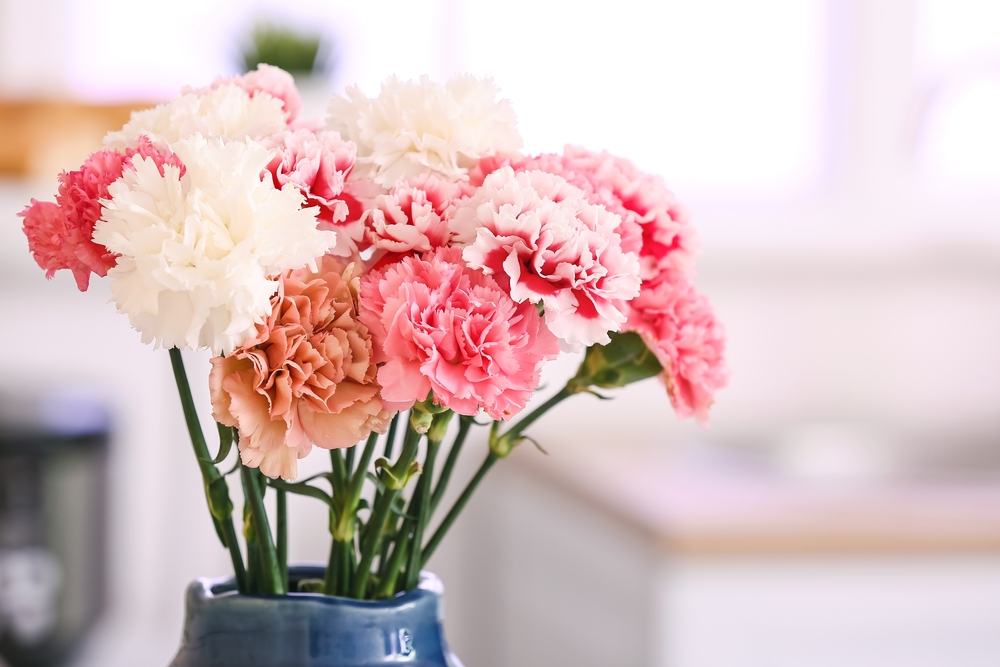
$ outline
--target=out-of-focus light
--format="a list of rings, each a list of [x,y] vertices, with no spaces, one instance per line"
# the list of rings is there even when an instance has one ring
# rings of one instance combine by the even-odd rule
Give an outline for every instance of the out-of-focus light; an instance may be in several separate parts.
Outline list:
[[[994,0],[921,0],[918,5],[917,18],[917,46],[916,59],[918,68],[927,71],[941,70],[959,63],[984,56],[1000,56],[1000,4]]]
[[[997,195],[1000,190],[1000,94],[1000,72],[991,77],[983,77],[945,91],[929,111],[922,133],[923,138],[918,165],[920,176],[934,191],[956,194],[974,195],[978,193]]]
[[[729,0],[646,2],[639,1],[558,3],[533,0],[508,0],[500,11],[488,3],[466,3],[464,21],[466,29],[463,67],[477,73],[492,74],[517,111],[528,151],[561,151],[566,141],[625,155],[648,170],[664,174],[672,187],[690,197],[703,193],[725,198],[770,198],[797,194],[814,182],[821,167],[825,49],[824,3],[816,0],[763,0],[752,3]]]
[[[997,195],[1000,181],[1000,78],[1000,4],[994,0],[922,0],[918,6],[915,41],[915,65],[917,78],[931,92],[920,130],[917,160],[918,174],[929,190],[940,194],[966,196]]]

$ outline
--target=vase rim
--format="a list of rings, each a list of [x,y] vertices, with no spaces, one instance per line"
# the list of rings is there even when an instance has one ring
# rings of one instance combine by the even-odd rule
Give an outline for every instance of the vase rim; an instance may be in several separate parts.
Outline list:
[[[417,588],[399,593],[391,598],[373,600],[369,599],[362,600],[340,596],[332,596],[321,593],[295,591],[284,594],[254,593],[238,593],[234,576],[222,577],[198,577],[191,587],[197,589],[197,596],[205,600],[238,597],[243,599],[254,598],[284,600],[305,600],[337,605],[349,604],[369,607],[396,606],[420,599],[429,593],[438,596],[443,595],[444,590],[443,583],[433,572],[421,570]],[[325,565],[310,563],[289,565],[289,579],[293,581],[304,579],[321,579],[325,573]]]

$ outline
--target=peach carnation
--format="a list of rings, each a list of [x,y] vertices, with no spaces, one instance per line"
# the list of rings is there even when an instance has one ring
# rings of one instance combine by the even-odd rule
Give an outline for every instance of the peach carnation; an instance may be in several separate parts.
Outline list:
[[[441,248],[423,257],[409,256],[383,270],[372,271],[361,281],[361,320],[372,332],[377,362],[384,363],[377,372],[383,399],[401,409],[428,398],[432,391],[435,402],[464,415],[475,415],[481,407],[494,419],[508,419],[522,410],[537,386],[542,363],[558,355],[558,344],[530,303],[516,304],[492,278],[465,265],[460,248]]]
[[[34,201],[19,214],[24,220],[23,229],[28,238],[29,247],[36,261],[50,279],[58,269],[68,269],[73,272],[79,291],[88,290],[91,272],[103,277],[115,265],[117,255],[92,240],[95,224],[102,214],[101,200],[107,198],[109,186],[121,177],[125,168],[132,168],[132,160],[135,155],[152,158],[162,173],[164,163],[174,165],[183,173],[184,167],[176,155],[160,152],[144,137],[140,137],[137,148],[128,148],[124,152],[104,149],[91,154],[78,170],[62,173],[59,177],[59,187],[55,203]]]
[[[455,185],[430,174],[426,174],[406,182],[399,182],[388,194],[377,196],[374,207],[363,213],[369,242],[375,249],[390,253],[427,252],[434,248],[447,245],[450,237],[448,217],[459,190]]]
[[[642,172],[629,160],[614,156],[605,151],[598,153],[579,147],[567,146],[563,156],[543,155],[514,164],[515,171],[539,169],[562,176],[588,193],[589,198],[621,216],[623,220],[622,229],[623,247],[638,252],[642,280],[648,280],[664,270],[690,270],[700,249],[696,231],[685,208],[667,188],[661,177]]]
[[[359,268],[353,264],[345,267],[331,256],[325,256],[314,273],[305,268],[283,274],[269,317],[254,335],[227,357],[213,357],[210,386],[214,417],[221,423],[239,428],[239,447],[244,465],[258,467],[265,475],[290,480],[297,476],[297,460],[309,453],[313,444],[326,449],[351,447],[373,431],[384,432],[390,416],[383,408],[375,378],[376,371],[368,329],[357,318]]]
[[[622,218],[601,207],[588,202],[583,191],[558,176],[539,171],[516,173],[509,165],[490,173],[472,196],[458,204],[451,220],[456,242],[467,245],[462,256],[470,265],[496,277],[516,302],[544,303],[545,320],[551,331],[573,349],[610,341],[608,331],[617,331],[626,319],[621,304],[639,294],[639,267],[634,253],[624,251],[617,230]]]
[[[664,368],[663,378],[673,406],[679,417],[694,416],[701,424],[707,424],[708,414],[715,392],[728,384],[728,371],[724,357],[726,336],[723,326],[716,318],[708,299],[696,291],[692,275],[670,270],[660,273],[655,279],[643,283],[642,292],[628,304],[628,320],[624,328],[639,333]]]
[[[287,115],[289,124],[296,120],[303,107],[303,101],[291,74],[280,68],[264,63],[260,63],[256,70],[235,77],[215,79],[210,89],[216,89],[223,85],[230,84],[235,85],[247,92],[252,98],[259,93],[264,93],[282,102],[283,108]]]

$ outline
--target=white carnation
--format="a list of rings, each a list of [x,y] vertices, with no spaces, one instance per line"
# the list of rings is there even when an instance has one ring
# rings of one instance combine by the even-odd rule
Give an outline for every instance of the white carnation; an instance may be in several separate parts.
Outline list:
[[[418,81],[401,81],[393,76],[383,84],[380,95],[374,99],[366,98],[356,86],[348,88],[345,95],[333,97],[328,110],[327,127],[358,144],[358,155],[352,178],[369,178],[386,188],[398,181],[430,171],[452,182],[466,179],[469,168],[482,157],[499,154],[515,155],[524,144],[516,128],[516,115],[507,100],[494,101],[499,91],[491,79],[480,79],[470,75],[458,75],[443,85],[430,81],[425,75]]]
[[[214,89],[187,92],[166,103],[151,109],[133,112],[127,124],[119,131],[108,133],[104,140],[105,147],[121,150],[138,145],[139,137],[146,136],[161,150],[171,149],[175,142],[200,134],[206,137],[241,141],[247,138],[260,139],[286,129],[286,114],[281,100],[265,94],[250,95],[244,90],[233,84],[226,84]]]
[[[292,184],[276,190],[269,177],[262,179],[261,174],[271,153],[254,140],[229,142],[197,136],[173,143],[172,147],[187,169],[182,177],[177,167],[164,164],[162,175],[152,158],[133,158],[134,171],[126,168],[123,177],[110,186],[102,217],[95,226],[94,240],[120,256],[110,272],[113,301],[142,335],[142,340],[166,347],[210,347],[215,354],[227,353],[250,336],[271,311],[270,298],[278,288],[274,277],[285,270],[311,265],[335,244],[335,232],[317,230],[316,208],[303,209],[304,197]]]

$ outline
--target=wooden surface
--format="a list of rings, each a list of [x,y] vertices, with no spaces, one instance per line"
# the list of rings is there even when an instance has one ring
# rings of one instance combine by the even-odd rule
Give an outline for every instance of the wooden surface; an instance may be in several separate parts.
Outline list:
[[[48,101],[0,100],[0,175],[53,178],[59,171],[77,168],[89,153],[100,148],[105,134],[109,131],[118,129],[128,121],[131,111],[152,105],[140,102],[106,105],[96,105],[67,101]]]
[[[514,452],[509,463],[518,471],[553,485],[587,505],[645,533],[668,553],[693,555],[899,553],[944,553],[1000,551],[1000,477],[977,476],[969,479],[909,480],[905,478],[857,481],[793,479],[761,467],[692,461],[667,450],[620,447],[559,447],[546,457],[527,445]]]

